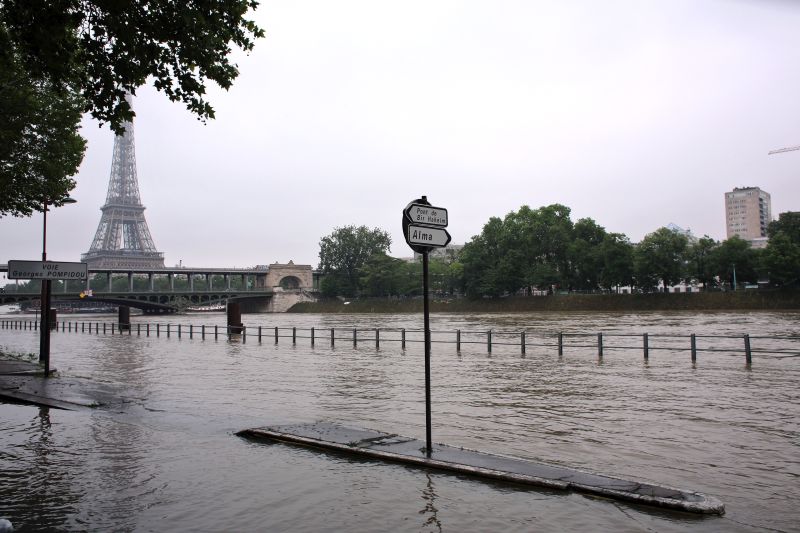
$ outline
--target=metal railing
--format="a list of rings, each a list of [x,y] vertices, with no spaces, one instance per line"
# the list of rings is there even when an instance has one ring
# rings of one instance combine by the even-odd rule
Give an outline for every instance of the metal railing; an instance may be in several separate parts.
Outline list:
[[[740,357],[744,356],[746,364],[750,365],[754,355],[777,358],[800,357],[800,336],[750,335],[689,335],[633,333],[549,333],[518,331],[467,331],[458,329],[432,331],[431,344],[452,345],[458,355],[464,350],[482,345],[489,356],[495,348],[513,349],[523,356],[531,349],[543,349],[563,357],[565,353],[592,350],[601,361],[608,352],[639,352],[647,362],[652,352],[668,352],[689,353],[690,359],[695,364],[700,353],[716,353]],[[354,348],[365,344],[379,350],[382,343],[396,343],[404,351],[408,344],[424,343],[423,330],[400,328],[306,328],[271,326],[244,326],[137,322],[130,324],[94,321],[56,321],[53,331],[113,335],[161,336],[205,340],[223,338],[245,343],[249,340],[259,343],[289,341],[295,346],[299,341],[308,341],[309,345],[326,344],[333,348],[338,343],[351,343]],[[0,329],[37,330],[40,324],[34,320],[10,319],[0,321]]]

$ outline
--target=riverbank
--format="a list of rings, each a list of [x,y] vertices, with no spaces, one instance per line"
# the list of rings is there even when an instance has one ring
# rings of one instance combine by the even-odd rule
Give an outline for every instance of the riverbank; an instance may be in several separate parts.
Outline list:
[[[800,310],[800,291],[771,291],[650,294],[576,294],[526,297],[518,296],[504,298],[471,300],[465,298],[457,299],[431,299],[431,312],[464,313],[494,313],[552,311],[664,311],[680,310],[693,311],[716,310],[720,311],[791,310]],[[367,298],[345,302],[335,299],[299,303],[289,309],[289,313],[418,313],[423,311],[423,299],[401,299]]]

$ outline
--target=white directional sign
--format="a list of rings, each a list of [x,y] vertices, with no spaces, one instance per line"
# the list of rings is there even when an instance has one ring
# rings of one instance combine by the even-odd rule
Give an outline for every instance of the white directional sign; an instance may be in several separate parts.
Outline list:
[[[415,203],[411,203],[404,211],[406,218],[412,223],[441,227],[447,227],[448,221],[447,209],[428,205]]]
[[[450,242],[451,238],[450,234],[445,229],[420,226],[409,224],[407,231],[407,242],[411,245],[418,245],[434,247],[444,247]]]
[[[88,277],[88,263],[70,262],[32,261],[8,260],[8,279],[38,279],[61,280],[86,280]]]

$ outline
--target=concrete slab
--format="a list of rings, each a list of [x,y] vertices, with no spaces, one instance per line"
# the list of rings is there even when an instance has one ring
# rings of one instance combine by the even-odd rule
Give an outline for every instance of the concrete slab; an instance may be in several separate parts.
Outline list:
[[[586,472],[557,465],[546,464],[524,459],[490,454],[436,443],[429,458],[426,454],[425,443],[417,439],[367,429],[349,428],[326,422],[318,422],[310,424],[284,425],[247,429],[236,434],[247,438],[283,442],[346,453],[364,457],[397,462],[481,477],[555,489],[568,490],[648,505],[702,514],[724,514],[724,505],[717,499],[698,492],[689,491]]]
[[[85,379],[75,378],[66,378],[54,375],[46,379],[41,371],[37,373],[28,372],[6,373],[0,373],[0,400],[71,410],[94,408],[102,406],[112,405],[121,401],[113,391],[101,384],[97,384]]]

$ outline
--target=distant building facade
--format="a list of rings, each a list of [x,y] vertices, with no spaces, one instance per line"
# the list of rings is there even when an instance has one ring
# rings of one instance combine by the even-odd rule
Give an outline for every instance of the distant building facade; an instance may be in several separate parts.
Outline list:
[[[727,239],[737,235],[743,239],[749,241],[753,247],[760,248],[766,247],[767,237],[767,226],[772,220],[770,194],[757,187],[741,187],[725,193]]]

